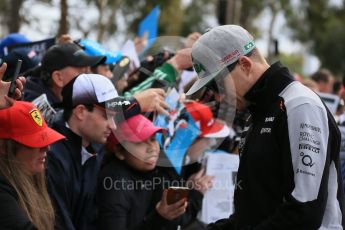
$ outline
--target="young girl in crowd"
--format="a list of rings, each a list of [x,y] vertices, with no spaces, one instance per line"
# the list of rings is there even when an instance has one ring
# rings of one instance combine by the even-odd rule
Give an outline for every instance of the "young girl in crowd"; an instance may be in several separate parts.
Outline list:
[[[109,145],[111,152],[106,156],[105,163],[101,171],[98,189],[99,219],[100,229],[115,229],[119,230],[132,229],[144,230],[163,229],[177,229],[177,223],[175,220],[185,212],[187,207],[187,200],[183,199],[169,206],[166,201],[167,193],[165,189],[162,196],[162,188],[158,181],[159,177],[155,168],[160,152],[159,145],[155,138],[156,133],[162,131],[162,128],[154,126],[151,121],[141,115],[136,115],[120,123],[115,133],[109,141]]]
[[[54,211],[47,191],[45,177],[45,164],[46,152],[51,144],[65,137],[54,130],[48,128],[42,116],[32,103],[16,101],[10,108],[0,110],[0,201],[1,205],[0,218],[0,223],[1,229],[30,229],[49,230],[54,229]]]

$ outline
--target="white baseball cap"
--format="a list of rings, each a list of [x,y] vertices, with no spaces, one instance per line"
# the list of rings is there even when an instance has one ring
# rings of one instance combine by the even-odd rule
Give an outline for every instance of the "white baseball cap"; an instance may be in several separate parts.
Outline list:
[[[114,86],[110,80],[106,77],[98,74],[81,74],[76,77],[65,86],[62,91],[63,100],[63,104],[64,108],[72,108],[80,104],[88,105],[97,104],[102,106],[107,109],[114,110],[121,109],[121,106],[108,106],[114,104],[113,101],[116,101],[118,94]],[[115,107],[111,109],[110,107]]]

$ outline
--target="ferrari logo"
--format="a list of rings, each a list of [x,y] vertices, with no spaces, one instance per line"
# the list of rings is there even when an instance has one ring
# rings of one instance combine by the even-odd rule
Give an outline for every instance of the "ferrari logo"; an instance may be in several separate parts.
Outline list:
[[[44,125],[43,124],[43,119],[41,115],[37,109],[35,109],[31,111],[30,114],[33,119],[37,125],[38,124],[40,126]]]

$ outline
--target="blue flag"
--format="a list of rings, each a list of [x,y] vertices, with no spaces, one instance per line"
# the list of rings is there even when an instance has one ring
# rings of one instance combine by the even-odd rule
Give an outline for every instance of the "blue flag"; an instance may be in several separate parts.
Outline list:
[[[158,30],[158,25],[160,10],[160,6],[158,5],[139,23],[138,37],[142,37],[145,32],[149,33],[148,34],[148,43],[146,49],[150,48],[155,41],[157,36]]]

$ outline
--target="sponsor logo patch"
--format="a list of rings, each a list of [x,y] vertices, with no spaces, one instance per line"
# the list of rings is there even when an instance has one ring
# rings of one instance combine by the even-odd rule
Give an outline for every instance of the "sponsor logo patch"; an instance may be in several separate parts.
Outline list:
[[[310,155],[306,154],[303,152],[301,152],[300,155],[302,158],[302,164],[305,166],[307,166],[311,168],[315,163],[313,161],[312,157]]]
[[[312,134],[308,132],[300,132],[299,142],[300,141],[304,141],[309,142],[315,145],[320,145],[320,141],[316,140],[315,136]]]
[[[276,117],[266,117],[265,120],[265,122],[273,122],[275,118]]]
[[[315,174],[310,172],[304,171],[306,170],[297,169],[296,174],[300,173],[303,174],[313,176],[315,177]]]
[[[235,50],[231,52],[222,58],[219,62],[221,64],[223,64],[228,63],[237,58],[241,56],[240,52],[237,50]]]
[[[203,71],[206,72],[205,68],[204,67],[201,63],[194,63],[193,66],[195,71],[199,74]]]
[[[319,153],[320,152],[320,148],[315,147],[309,144],[299,144],[299,150],[309,150],[315,153]]]
[[[43,119],[41,115],[37,109],[35,109],[31,111],[30,114],[32,118],[37,125],[42,126],[43,124]]]
[[[245,51],[246,50],[247,51],[253,48],[254,46],[254,42],[252,41],[248,43],[244,46]]]
[[[130,105],[130,101],[117,101],[115,102],[108,102],[107,104],[107,108],[113,108],[117,106],[128,105]]]
[[[262,128],[260,132],[260,134],[267,133],[271,133],[271,128]]]
[[[317,127],[310,124],[305,123],[301,123],[300,126],[301,129],[307,129],[321,133],[321,131],[320,127]]]

